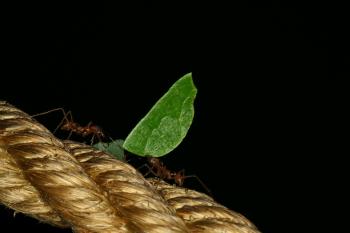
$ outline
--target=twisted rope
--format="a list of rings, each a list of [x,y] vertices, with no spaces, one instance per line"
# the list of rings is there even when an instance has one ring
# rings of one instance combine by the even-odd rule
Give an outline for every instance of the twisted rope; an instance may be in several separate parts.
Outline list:
[[[244,232],[249,233],[258,232],[255,226],[242,216],[218,204],[211,198],[198,192],[169,185],[163,181],[152,179],[148,181],[135,169],[131,166],[89,146],[71,141],[61,141],[54,137],[49,130],[25,113],[4,101],[0,101],[0,202],[8,207],[42,221],[58,227],[71,227],[74,232],[82,233],[123,232],[175,232]]]

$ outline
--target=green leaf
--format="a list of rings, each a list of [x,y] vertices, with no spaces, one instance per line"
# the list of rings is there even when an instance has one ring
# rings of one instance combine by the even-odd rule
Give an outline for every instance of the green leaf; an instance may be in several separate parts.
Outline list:
[[[93,145],[96,149],[106,152],[112,155],[118,159],[119,160],[125,160],[125,156],[123,146],[124,140],[119,139],[108,143],[100,142]]]
[[[193,82],[191,72],[181,78],[176,82],[172,86],[165,95],[161,97],[158,101],[141,121],[136,126],[127,137],[123,145],[124,149],[135,154],[142,156],[160,157],[170,152],[178,146],[186,135],[194,116],[194,107],[193,105],[197,90]]]

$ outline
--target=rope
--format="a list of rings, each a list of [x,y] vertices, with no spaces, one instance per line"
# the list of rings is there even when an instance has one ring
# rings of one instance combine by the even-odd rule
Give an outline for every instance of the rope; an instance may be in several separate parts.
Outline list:
[[[12,209],[54,226],[65,228],[70,227],[76,233],[147,232],[157,233],[164,232],[220,232],[251,233],[259,232],[254,225],[241,215],[218,204],[211,198],[204,194],[191,190],[173,186],[156,179],[147,180],[135,169],[127,163],[115,159],[110,155],[83,144],[70,141],[62,141],[54,137],[51,132],[27,114],[4,101],[0,101],[0,203]]]

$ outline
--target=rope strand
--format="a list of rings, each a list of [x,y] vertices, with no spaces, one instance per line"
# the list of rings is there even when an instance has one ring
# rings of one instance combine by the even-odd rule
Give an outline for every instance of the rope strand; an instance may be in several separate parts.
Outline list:
[[[0,203],[13,209],[42,221],[58,227],[71,227],[75,233],[90,233],[143,232],[148,233],[212,232],[255,233],[259,232],[253,224],[241,215],[217,203],[210,196],[191,190],[173,186],[156,179],[147,180],[133,167],[87,145],[70,141],[61,141],[54,137],[51,132],[27,114],[4,101],[0,101]]]

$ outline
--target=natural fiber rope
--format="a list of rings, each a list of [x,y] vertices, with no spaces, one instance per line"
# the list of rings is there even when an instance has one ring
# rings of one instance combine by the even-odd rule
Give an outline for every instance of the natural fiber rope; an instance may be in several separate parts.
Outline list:
[[[120,217],[94,181],[88,176],[73,156],[65,150],[63,144],[59,141],[46,129],[27,115],[19,111],[9,104],[2,102],[0,105],[0,137],[2,151],[6,151],[14,160],[16,164],[22,171],[25,177],[39,192],[42,199],[57,212],[59,216],[69,223],[75,231],[102,232],[130,232],[126,221]],[[6,176],[0,180],[6,180]]]
[[[83,233],[88,232],[199,232],[258,232],[254,226],[242,216],[216,203],[208,196],[191,190],[175,187],[158,180],[150,180],[153,185],[146,181],[140,173],[128,164],[117,160],[105,153],[86,145],[68,141],[62,142],[54,137],[46,128],[28,115],[4,101],[0,101],[0,202],[16,211],[29,215],[39,220],[60,227],[72,227],[75,232]]]
[[[106,192],[113,206],[118,209],[123,217],[127,219],[132,219],[135,225],[147,232],[153,232],[157,233],[168,232],[188,232],[183,220],[178,217],[173,209],[168,207],[165,201],[159,194],[143,177],[138,171],[128,164],[112,158],[108,154],[94,149],[89,146],[72,142],[65,142],[65,144],[71,152],[81,164],[85,170],[95,182],[99,184],[102,190]]]
[[[210,197],[205,194],[195,191],[176,186],[171,185],[161,180],[153,178],[147,179],[161,194],[168,204],[170,206],[176,210],[176,214],[184,220],[191,232],[206,232],[210,233],[214,232],[241,233],[255,233],[259,232],[253,224],[243,216],[217,203]]]

